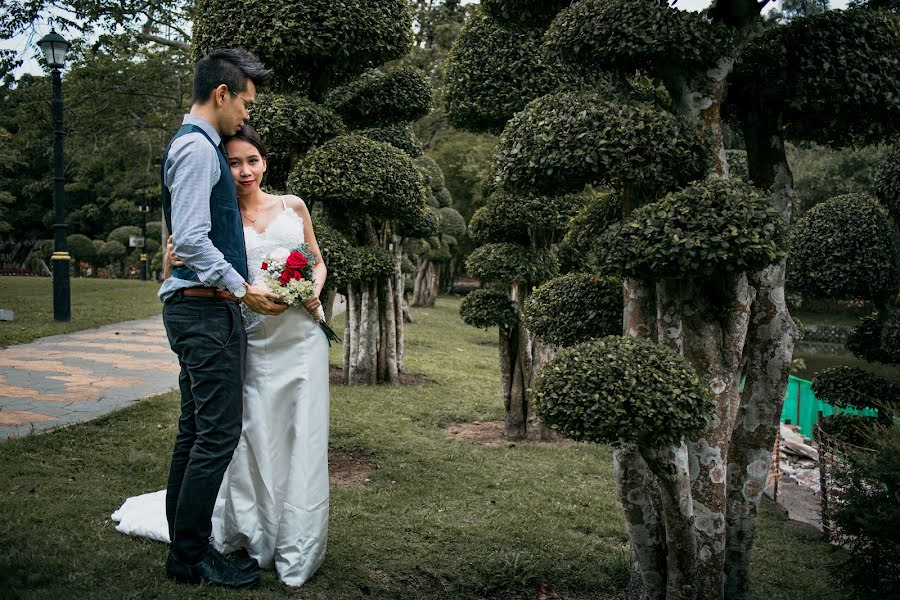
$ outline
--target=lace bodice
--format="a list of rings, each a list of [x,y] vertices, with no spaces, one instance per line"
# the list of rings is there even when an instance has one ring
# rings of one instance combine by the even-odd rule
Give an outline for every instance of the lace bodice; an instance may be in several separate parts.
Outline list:
[[[256,282],[261,272],[261,265],[266,256],[280,248],[288,250],[299,245],[304,242],[304,221],[293,209],[287,207],[282,198],[283,210],[266,228],[263,232],[259,234],[253,227],[245,227],[244,232],[248,265],[249,280],[251,284]],[[244,319],[245,328],[249,329],[254,324],[262,317],[242,304],[241,308]]]

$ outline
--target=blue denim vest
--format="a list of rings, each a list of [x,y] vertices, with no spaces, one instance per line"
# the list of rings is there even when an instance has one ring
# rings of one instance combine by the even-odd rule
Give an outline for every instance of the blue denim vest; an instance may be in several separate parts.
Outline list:
[[[210,197],[211,228],[209,237],[214,246],[223,253],[224,257],[246,281],[248,272],[245,243],[242,222],[237,201],[236,190],[227,161],[220,148],[216,147],[220,168],[220,178],[212,189]],[[212,144],[212,140],[201,128],[185,123],[170,141],[162,160],[162,184],[161,189],[162,203],[166,225],[170,233],[172,232],[171,215],[171,195],[165,183],[165,167],[168,153],[173,141],[183,135],[195,132],[200,133]],[[186,266],[172,268],[172,277],[200,282],[198,276]]]

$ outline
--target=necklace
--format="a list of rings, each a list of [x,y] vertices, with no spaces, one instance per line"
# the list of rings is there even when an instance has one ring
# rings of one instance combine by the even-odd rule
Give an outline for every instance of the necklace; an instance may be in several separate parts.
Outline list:
[[[243,211],[241,211],[242,216],[255,225],[256,221],[256,219],[250,218],[248,214]]]

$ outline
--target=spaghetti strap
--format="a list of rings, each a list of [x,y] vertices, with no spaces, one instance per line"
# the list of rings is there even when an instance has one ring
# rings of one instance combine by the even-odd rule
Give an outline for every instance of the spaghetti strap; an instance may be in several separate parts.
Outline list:
[[[283,210],[287,212],[288,208],[285,201],[285,196],[281,196],[280,198],[283,206]]]

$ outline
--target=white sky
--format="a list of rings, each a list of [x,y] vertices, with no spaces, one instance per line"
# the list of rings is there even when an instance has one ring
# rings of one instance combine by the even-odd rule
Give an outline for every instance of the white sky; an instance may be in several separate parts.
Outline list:
[[[16,76],[26,73],[40,74],[41,69],[33,57],[36,48],[35,42],[51,30],[46,23],[37,23],[33,34],[19,36],[9,40],[0,40],[0,49],[13,49],[17,51],[19,58],[24,60],[23,66],[15,71]],[[679,9],[694,11],[702,10],[711,4],[710,0],[677,0],[676,5]],[[831,8],[846,8],[849,0],[831,0],[830,4]],[[778,1],[768,5],[767,10],[778,5]]]

